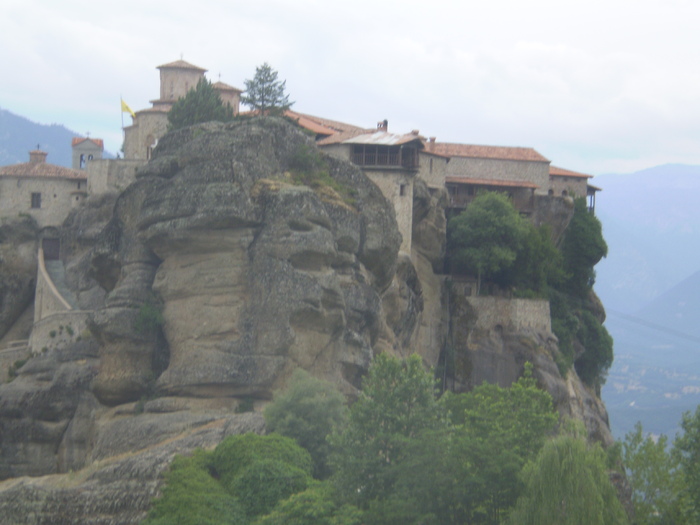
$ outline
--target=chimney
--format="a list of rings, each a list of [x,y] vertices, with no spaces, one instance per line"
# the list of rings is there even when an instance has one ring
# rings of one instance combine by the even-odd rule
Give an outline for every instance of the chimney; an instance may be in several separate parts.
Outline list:
[[[384,120],[377,123],[377,131],[382,131],[387,132],[388,130],[388,121],[389,120],[385,119]]]
[[[29,152],[30,158],[30,164],[38,164],[45,163],[48,153],[37,149]]]
[[[429,140],[430,143],[433,144],[436,142],[436,137],[430,137]]]
[[[415,129],[411,131],[411,134],[414,135],[418,136],[419,134],[419,130]]]

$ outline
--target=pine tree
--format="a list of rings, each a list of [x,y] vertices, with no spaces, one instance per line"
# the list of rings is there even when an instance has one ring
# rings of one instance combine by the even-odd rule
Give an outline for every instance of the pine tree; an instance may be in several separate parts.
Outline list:
[[[289,101],[289,95],[285,94],[286,81],[278,81],[278,72],[274,70],[266,63],[256,68],[256,72],[253,80],[245,80],[246,91],[241,100],[242,102],[261,114],[265,115],[274,114],[280,114],[291,107],[294,103]]]

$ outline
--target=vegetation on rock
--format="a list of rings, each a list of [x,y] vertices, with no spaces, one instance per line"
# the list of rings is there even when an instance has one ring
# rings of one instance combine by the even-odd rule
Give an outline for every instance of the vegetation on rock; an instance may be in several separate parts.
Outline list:
[[[507,196],[498,193],[484,192],[476,197],[465,211],[450,220],[448,226],[448,243],[450,264],[453,271],[474,273],[477,278],[477,294],[481,291],[482,277],[520,297],[544,297],[550,300],[553,332],[558,336],[560,354],[556,361],[563,377],[573,364],[579,376],[586,384],[598,388],[604,383],[606,374],[613,361],[613,346],[612,339],[602,324],[602,316],[591,297],[595,273],[593,268],[607,252],[600,222],[588,211],[584,198],[577,199],[574,204],[574,213],[558,250],[552,242],[550,228],[545,225],[536,228],[527,219],[520,217]],[[575,349],[576,343],[586,350],[578,355]]]
[[[328,462],[331,447],[326,438],[333,429],[343,424],[348,416],[344,397],[332,384],[314,377],[299,367],[294,373],[286,390],[275,393],[274,401],[267,406],[264,413],[267,426],[270,431],[295,439],[299,445],[309,452],[314,462],[313,474],[318,479],[325,479],[330,473]]]
[[[211,83],[205,78],[201,78],[195,89],[191,90],[176,102],[168,113],[169,130],[174,130],[200,123],[212,121],[226,122],[233,119],[233,111],[231,107],[223,102]]]

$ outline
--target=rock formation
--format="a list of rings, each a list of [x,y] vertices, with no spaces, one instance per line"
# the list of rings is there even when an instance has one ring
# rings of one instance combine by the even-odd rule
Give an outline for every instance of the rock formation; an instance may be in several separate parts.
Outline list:
[[[506,385],[516,379],[526,361],[533,361],[538,379],[552,394],[561,412],[584,419],[592,436],[610,442],[604,406],[572,375],[562,380],[552,358],[557,343],[550,333],[507,328],[495,331],[473,330],[480,312],[456,306],[441,274],[445,247],[445,194],[431,194],[421,181],[416,181],[414,195],[413,254],[398,254],[401,240],[391,204],[357,166],[318,153],[310,137],[282,119],[259,118],[226,124],[210,123],[180,130],[162,138],[151,161],[121,195],[94,199],[69,217],[60,233],[67,280],[83,309],[93,310],[89,333],[64,348],[31,358],[12,382],[0,386],[0,479],[0,513],[13,523],[132,524],[142,519],[159,485],[159,476],[176,453],[214,445],[229,433],[264,430],[260,413],[235,414],[241,400],[252,399],[259,408],[298,366],[332,382],[352,398],[373,355],[385,351],[405,356],[417,351],[428,366],[438,367],[449,343],[464,349],[455,381],[461,387],[486,379]],[[310,169],[319,171],[317,184],[299,185],[300,155],[315,156]],[[17,318],[4,304],[0,322]],[[37,237],[25,236],[31,247],[35,251]]]

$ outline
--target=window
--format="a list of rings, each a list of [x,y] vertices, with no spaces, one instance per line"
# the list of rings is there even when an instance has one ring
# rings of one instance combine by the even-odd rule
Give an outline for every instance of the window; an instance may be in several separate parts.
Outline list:
[[[31,208],[36,209],[42,208],[41,207],[41,193],[31,193]]]
[[[406,189],[407,185],[405,184],[400,184],[400,196],[405,196],[406,194]]]

